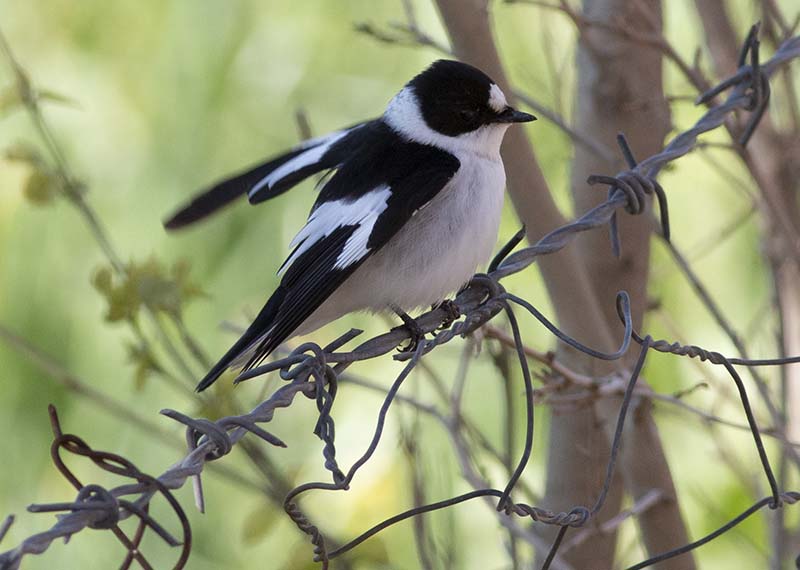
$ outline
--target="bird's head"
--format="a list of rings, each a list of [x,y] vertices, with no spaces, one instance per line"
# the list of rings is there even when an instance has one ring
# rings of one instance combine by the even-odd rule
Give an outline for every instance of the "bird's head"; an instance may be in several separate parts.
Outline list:
[[[457,61],[439,60],[411,80],[391,101],[384,116],[387,123],[395,130],[411,140],[426,144],[432,144],[451,151],[470,151],[489,156],[499,156],[499,147],[506,129],[513,123],[528,122],[537,119],[533,115],[519,111],[508,105],[504,93],[492,79],[475,67]]]

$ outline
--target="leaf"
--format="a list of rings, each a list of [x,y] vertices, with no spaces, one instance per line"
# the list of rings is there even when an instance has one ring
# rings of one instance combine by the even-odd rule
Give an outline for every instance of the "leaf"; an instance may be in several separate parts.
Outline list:
[[[68,96],[49,89],[39,89],[37,92],[37,100],[56,103],[71,107],[78,108],[79,106],[78,102],[74,99]]]
[[[109,322],[128,321],[136,320],[135,319],[141,306],[141,300],[136,289],[130,281],[125,281],[120,286],[112,288],[107,297],[109,305],[106,318]]]
[[[154,373],[162,372],[162,370],[158,365],[151,351],[145,346],[141,344],[129,343],[127,346],[129,362],[135,365],[134,376],[134,386],[137,391],[143,390],[149,377]]]
[[[181,305],[181,296],[178,284],[167,276],[163,267],[156,258],[151,258],[143,264],[130,264],[129,269],[129,278],[136,283],[137,291],[142,302],[151,309],[157,312],[161,311],[176,315],[180,313]]]
[[[192,299],[200,297],[208,297],[207,293],[198,285],[190,279],[191,264],[185,259],[180,259],[173,264],[172,271],[173,278],[178,285],[180,289],[181,296],[184,303]]]
[[[6,148],[3,154],[6,159],[11,161],[22,162],[33,165],[44,164],[40,152],[33,146],[26,143],[18,142],[9,147]]]
[[[23,196],[32,204],[39,206],[50,204],[61,191],[62,187],[60,181],[48,166],[37,148],[26,143],[17,142],[3,151],[3,156],[6,160],[23,163],[29,166],[30,170],[22,188]]]
[[[112,287],[112,269],[108,266],[97,269],[92,279],[92,285],[100,292],[104,294],[110,294]]]
[[[92,279],[95,289],[105,297],[108,303],[106,319],[110,322],[135,319],[139,310],[144,306],[157,313],[164,313],[179,319],[186,303],[193,298],[204,295],[203,291],[189,279],[189,265],[185,262],[177,262],[168,271],[157,258],[152,257],[143,262],[131,262],[126,265],[124,275],[120,276],[115,274],[109,266],[97,270]]]
[[[96,270],[91,280],[92,285],[106,300],[108,304],[105,320],[109,322],[115,322],[135,319],[141,304],[137,289],[129,279],[124,279],[119,283],[115,283],[115,278],[113,270],[110,266],[104,266]]]
[[[40,168],[34,168],[28,176],[23,187],[23,194],[30,203],[37,206],[42,206],[50,204],[57,195],[59,190],[59,185],[53,176],[48,172]]]
[[[0,90],[0,116],[7,114],[17,107],[21,106],[23,102],[18,89],[15,85],[8,86]]]
[[[51,89],[42,89],[34,90],[31,85],[27,75],[17,69],[17,82],[0,89],[0,116],[7,114],[28,103],[35,104],[34,101],[55,103],[77,108],[79,107],[76,100],[68,96]]]

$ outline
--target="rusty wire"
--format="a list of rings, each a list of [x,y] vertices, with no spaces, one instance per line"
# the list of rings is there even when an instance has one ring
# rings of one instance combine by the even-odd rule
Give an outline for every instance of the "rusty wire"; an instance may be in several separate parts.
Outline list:
[[[311,482],[298,486],[288,494],[283,505],[289,517],[312,539],[315,559],[327,569],[329,560],[345,553],[382,530],[405,519],[481,497],[496,497],[499,512],[561,527],[543,565],[549,569],[569,528],[585,526],[603,507],[614,470],[628,407],[638,378],[650,350],[697,358],[725,367],[737,387],[771,493],[720,528],[698,540],[635,565],[630,570],[644,568],[695,549],[722,534],[765,506],[774,509],[800,500],[800,493],[778,489],[746,392],[734,365],[765,366],[800,362],[800,357],[767,360],[729,359],[720,353],[641,336],[633,329],[627,293],[619,292],[616,305],[624,326],[620,349],[607,354],[579,344],[547,320],[531,303],[506,291],[498,281],[530,266],[538,256],[561,250],[579,233],[609,224],[615,253],[619,248],[615,217],[619,210],[635,215],[647,212],[646,195],[655,195],[659,202],[663,237],[669,238],[669,220],[665,194],[654,178],[665,165],[693,150],[699,135],[723,124],[727,116],[738,110],[752,112],[739,140],[745,144],[765,111],[769,96],[769,78],[781,65],[800,55],[800,36],[785,41],[768,61],[760,62],[756,26],[745,41],[738,72],[701,96],[697,103],[706,103],[727,89],[732,89],[725,102],[708,110],[690,129],[678,135],[660,152],[637,164],[623,136],[619,141],[629,169],[614,177],[592,176],[588,182],[609,185],[608,199],[571,223],[553,231],[533,245],[512,253],[524,235],[520,231],[489,266],[489,275],[477,275],[453,301],[462,317],[443,330],[437,330],[448,317],[446,308],[433,309],[417,319],[422,332],[437,334],[420,342],[412,353],[395,354],[395,359],[408,362],[385,395],[369,447],[345,473],[336,462],[335,426],[331,413],[340,374],[351,364],[390,353],[409,335],[402,326],[360,344],[352,352],[339,350],[361,333],[352,330],[324,348],[308,342],[287,356],[244,373],[236,381],[245,381],[275,370],[287,382],[250,412],[213,421],[192,418],[171,409],[161,413],[185,425],[188,454],[156,479],[140,472],[132,463],[117,455],[92,449],[77,436],[62,433],[55,411],[51,409],[54,434],[52,460],[62,474],[79,492],[75,502],[30,506],[30,512],[63,512],[53,528],[25,539],[18,547],[0,554],[0,570],[16,570],[25,555],[43,553],[55,539],[70,536],[86,528],[110,529],[129,551],[121,568],[128,568],[135,560],[144,568],[151,568],[138,547],[148,527],[170,545],[183,547],[174,569],[184,568],[191,544],[191,532],[185,514],[170,492],[193,478],[198,506],[203,509],[203,495],[199,477],[206,463],[223,457],[249,432],[275,447],[285,447],[285,443],[262,427],[273,419],[276,409],[289,407],[299,393],[315,400],[319,414],[314,431],[323,443],[324,464],[333,482]],[[459,336],[464,337],[503,312],[511,326],[526,393],[526,441],[521,455],[504,490],[487,488],[412,509],[391,517],[329,553],[323,535],[303,516],[297,497],[310,490],[347,490],[359,469],[369,460],[380,442],[388,412],[405,379],[427,353]],[[631,340],[641,347],[622,399],[602,490],[591,508],[579,505],[565,512],[554,512],[511,500],[511,494],[531,455],[534,421],[532,379],[512,304],[527,310],[561,341],[595,358],[616,359],[626,353]],[[83,485],[61,460],[61,450],[89,458],[102,469],[136,481],[107,490],[97,485]],[[182,540],[176,539],[147,513],[149,504],[158,493],[166,499],[181,524]],[[118,523],[134,515],[140,521],[132,540],[119,529]],[[1,540],[14,520],[10,516],[0,527]]]
[[[23,555],[44,552],[54,540],[60,537],[67,538],[85,528],[110,530],[127,551],[121,570],[128,569],[135,560],[145,570],[153,568],[139,548],[147,528],[154,532],[168,545],[174,547],[181,546],[181,552],[174,569],[183,568],[189,556],[191,547],[191,530],[186,514],[165,483],[142,472],[132,463],[120,455],[94,449],[76,435],[63,433],[55,407],[51,405],[49,411],[54,438],[51,447],[51,459],[61,474],[79,492],[74,502],[29,505],[28,511],[36,513],[53,512],[68,512],[49,531],[37,534],[25,540],[23,546],[0,556],[0,566],[3,570],[18,568]],[[135,480],[134,484],[127,483],[110,491],[98,485],[92,484],[84,485],[66,464],[61,455],[62,451],[90,459],[96,466],[115,475]],[[180,522],[182,539],[178,540],[148,513],[152,498],[158,493],[165,499]],[[139,521],[132,539],[120,529],[119,523],[130,516],[136,516]],[[127,501],[121,497],[134,494],[140,496],[134,501]],[[74,517],[77,512],[81,517]]]

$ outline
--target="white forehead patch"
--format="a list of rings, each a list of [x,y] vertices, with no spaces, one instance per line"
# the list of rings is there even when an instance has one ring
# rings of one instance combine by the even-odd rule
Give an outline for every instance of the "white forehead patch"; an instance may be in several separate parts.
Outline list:
[[[489,99],[488,105],[495,111],[498,112],[502,112],[508,105],[506,98],[504,94],[500,88],[496,84],[492,83],[490,88]]]
[[[499,160],[499,148],[506,130],[510,123],[495,123],[483,126],[477,130],[456,136],[447,136],[432,129],[425,121],[420,110],[419,102],[413,88],[406,86],[389,103],[383,117],[386,124],[403,137],[414,142],[435,146],[459,156],[464,152],[474,153],[494,159]]]

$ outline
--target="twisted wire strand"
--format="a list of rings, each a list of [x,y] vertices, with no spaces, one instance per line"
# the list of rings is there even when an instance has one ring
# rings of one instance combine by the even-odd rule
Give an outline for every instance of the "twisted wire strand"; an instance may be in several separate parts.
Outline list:
[[[191,529],[184,511],[172,494],[162,483],[141,472],[128,460],[116,454],[93,449],[77,436],[63,433],[54,407],[50,406],[49,410],[54,436],[51,453],[54,463],[63,476],[75,487],[78,492],[75,502],[40,505],[36,504],[29,506],[29,512],[53,512],[68,511],[66,515],[59,515],[58,522],[48,531],[36,534],[26,539],[18,548],[0,555],[0,568],[12,570],[18,568],[24,555],[43,553],[56,538],[67,537],[86,528],[111,530],[128,552],[123,567],[136,560],[144,569],[153,568],[139,549],[145,527],[150,528],[170,546],[182,546],[182,550],[174,569],[183,568],[188,558],[191,546]],[[60,457],[61,450],[87,458],[103,470],[138,481],[133,485],[125,485],[109,490],[95,484],[83,485]],[[177,539],[147,513],[149,502],[155,494],[161,494],[167,501],[181,523],[182,540]],[[119,527],[118,522],[135,515],[140,521],[132,541]],[[135,487],[142,503],[123,500],[125,489]]]
[[[782,65],[800,55],[800,36],[787,39],[767,62],[759,62],[757,39],[748,38],[737,73],[702,96],[697,103],[706,103],[728,88],[732,90],[723,103],[708,110],[690,129],[676,136],[663,150],[613,177],[594,177],[592,182],[610,185],[608,199],[573,222],[551,232],[535,244],[511,253],[522,237],[499,253],[488,276],[478,276],[454,301],[464,318],[432,339],[421,343],[412,355],[396,355],[397,360],[410,360],[384,399],[372,441],[365,452],[344,475],[335,463],[335,428],[330,413],[336,391],[335,376],[355,362],[387,354],[409,336],[401,327],[362,343],[354,351],[338,351],[361,332],[352,330],[324,349],[312,343],[298,348],[288,357],[253,369],[236,380],[243,381],[276,370],[287,383],[248,413],[211,421],[191,418],[171,409],[161,413],[187,426],[188,454],[156,479],[139,474],[143,480],[108,490],[95,486],[80,486],[78,502],[33,506],[43,512],[61,505],[68,509],[49,530],[27,538],[15,548],[0,554],[0,570],[17,570],[24,555],[42,553],[57,538],[68,537],[92,525],[104,527],[134,515],[141,520],[135,543],[128,541],[129,558],[136,549],[145,525],[160,534],[157,524],[146,514],[149,501],[159,492],[170,498],[169,490],[181,488],[189,477],[198,478],[206,463],[225,456],[248,432],[275,446],[285,447],[285,443],[259,426],[271,421],[277,409],[289,407],[299,393],[316,400],[320,416],[315,430],[324,444],[323,454],[334,483],[307,483],[296,488],[286,497],[285,510],[300,529],[311,537],[316,557],[326,569],[329,558],[338,555],[393,523],[426,511],[412,510],[387,520],[392,522],[329,554],[325,552],[324,538],[302,513],[294,498],[311,489],[346,490],[358,470],[369,460],[378,445],[388,410],[404,379],[427,351],[474,330],[505,309],[498,280],[528,268],[539,256],[563,249],[577,234],[609,224],[613,234],[614,217],[620,208],[633,215],[644,212],[643,195],[654,194],[659,198],[664,236],[669,237],[667,210],[655,178],[663,167],[694,149],[699,135],[722,125],[728,115],[736,110],[754,111],[741,139],[746,142],[764,112],[769,96],[768,78]],[[519,474],[515,473],[505,490],[483,489],[422,508],[433,510],[482,496],[496,496],[503,511],[544,523],[568,527],[583,525],[593,514],[587,507],[577,507],[566,513],[555,513],[510,501],[510,491]],[[758,502],[722,528],[695,542],[630,568],[639,569],[696,548],[722,534],[764,506],[776,507],[796,502],[800,496],[794,492],[779,493],[770,480],[773,495]],[[648,348],[707,360],[733,370],[732,364],[757,366],[799,362],[800,358],[756,360],[730,359],[694,346],[679,346],[656,340]],[[433,310],[417,319],[425,333],[434,332],[446,317],[444,309]],[[562,529],[547,558],[552,560],[564,535]],[[113,472],[111,453],[99,460]],[[0,538],[8,531],[10,517],[0,528]],[[524,469],[528,445],[516,471]],[[758,439],[758,427],[751,423],[754,436]],[[762,463],[769,469],[761,447]],[[614,469],[612,456],[607,475]],[[127,496],[137,497],[134,501],[124,501]],[[620,415],[618,433],[625,416]],[[147,569],[147,561],[137,560]],[[635,382],[635,372],[628,387]]]
[[[651,339],[646,337],[636,364],[632,370],[630,379],[624,394],[619,413],[603,486],[594,505],[591,509],[581,505],[577,505],[567,512],[555,512],[523,503],[515,503],[511,501],[510,494],[524,469],[532,451],[534,420],[533,410],[532,385],[522,342],[515,316],[507,302],[505,308],[511,324],[517,353],[519,357],[526,391],[526,439],[522,456],[505,489],[501,491],[494,489],[481,489],[450,499],[414,508],[385,520],[329,554],[328,558],[332,559],[346,552],[387,527],[414,516],[448,507],[480,497],[498,497],[497,510],[507,515],[513,514],[522,517],[528,517],[534,522],[562,527],[546,559],[543,570],[547,570],[552,562],[560,545],[567,527],[582,527],[603,507],[613,477],[618,453],[621,444],[625,418],[635,385],[643,367]]]
[[[724,367],[736,385],[746,418],[766,477],[773,497],[771,508],[776,508],[780,502],[780,491],[768,458],[754,414],[743,381],[729,359],[719,352],[709,351],[693,345],[689,346],[683,346],[677,343],[668,343],[665,339],[653,342],[648,335],[644,340],[634,331],[633,336],[634,341],[644,346],[644,343],[661,352],[698,358],[702,361],[707,361]],[[788,360],[797,360],[793,359],[776,359],[775,364],[786,364]]]
[[[736,526],[745,520],[753,514],[770,505],[774,500],[773,496],[769,496],[761,499],[740,514],[712,532],[693,542],[676,549],[655,556],[627,568],[626,570],[640,570],[654,565],[665,560],[679,556],[697,548],[713,540]],[[800,493],[796,492],[784,492],[780,494],[780,502],[787,504],[795,504],[800,498]]]
[[[136,483],[122,485],[102,492],[93,486],[94,494],[79,493],[79,500],[74,503],[57,503],[49,505],[32,505],[31,512],[49,512],[53,510],[67,510],[49,530],[27,537],[15,548],[0,554],[0,570],[18,570],[24,556],[43,553],[56,539],[69,537],[104,520],[109,521],[116,516],[120,522],[134,515],[142,519],[151,500],[156,493],[163,494],[175,511],[183,513],[182,509],[169,491],[182,487],[188,478],[199,475],[206,463],[223,457],[247,432],[260,436],[259,430],[252,430],[255,423],[270,422],[276,409],[288,407],[298,393],[312,393],[314,384],[298,382],[283,386],[248,414],[223,418],[214,422],[190,418],[173,410],[162,410],[165,415],[187,425],[187,439],[196,443],[189,446],[188,454],[156,479],[135,470],[128,461],[116,455],[93,450],[78,438],[69,434],[62,434],[61,446],[86,456],[107,471],[142,479]],[[188,558],[191,534],[187,521],[184,514],[181,520],[185,536],[183,553],[175,568],[182,568]],[[172,537],[148,515],[147,525],[170,544],[178,545],[182,542]],[[135,552],[139,563],[146,568],[150,568],[146,560],[137,550],[137,545],[115,532],[129,552]],[[66,478],[82,490],[82,485],[55,456],[54,461]],[[102,503],[97,497],[113,497],[120,507],[109,501]],[[135,497],[134,501],[123,503],[121,497]],[[90,507],[86,506],[91,497],[95,497]],[[126,464],[130,466],[130,470],[123,469]]]
[[[743,65],[735,75],[699,98],[698,104],[709,101],[722,91],[734,87],[725,102],[708,110],[691,128],[677,135],[659,152],[640,162],[634,167],[617,175],[617,179],[628,177],[638,180],[655,180],[661,169],[669,163],[687,154],[696,148],[699,136],[722,125],[729,114],[737,110],[748,110],[753,101],[751,81],[753,77],[753,65]],[[618,209],[629,207],[629,200],[623,190],[610,192],[608,200],[592,209],[572,223],[554,230],[539,240],[536,244],[513,253],[498,268],[492,275],[499,279],[522,270],[535,261],[537,256],[554,252],[566,246],[578,233],[603,226],[610,222]],[[768,61],[759,65],[760,77],[769,78],[784,64],[800,56],[800,36],[796,36],[785,41]],[[661,208],[662,214],[667,211],[662,203]]]

